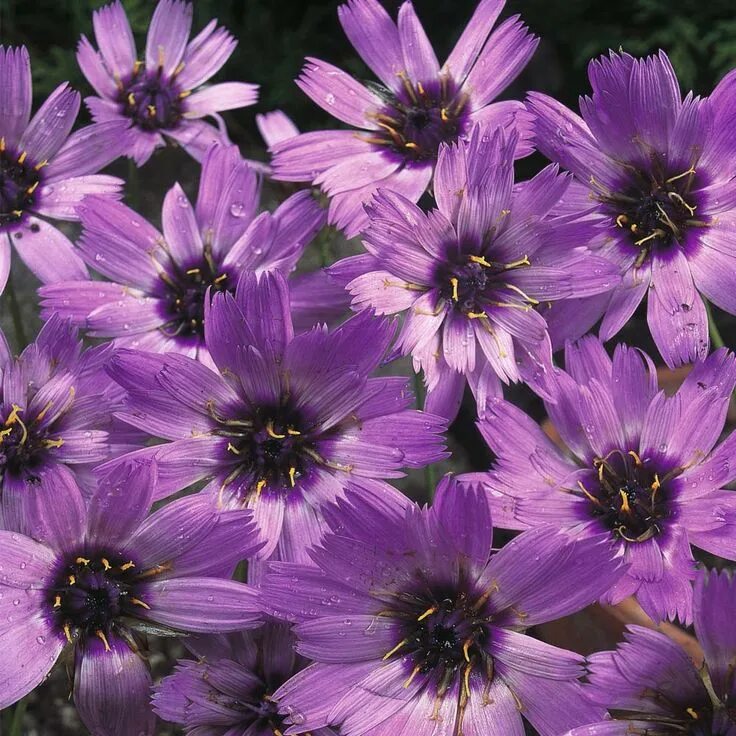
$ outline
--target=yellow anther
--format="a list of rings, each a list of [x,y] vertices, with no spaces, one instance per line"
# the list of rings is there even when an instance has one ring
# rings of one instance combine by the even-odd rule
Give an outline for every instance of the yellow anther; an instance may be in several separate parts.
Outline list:
[[[0,431],[0,443],[3,441],[4,437],[8,436],[13,431],[12,428],[8,428]]]
[[[619,492],[622,500],[622,504],[621,509],[624,513],[630,513],[631,510],[629,504],[628,496],[624,490],[620,490]]]
[[[417,621],[420,622],[437,612],[438,608],[437,606],[432,606],[417,618]]]
[[[466,661],[470,663],[469,649],[473,642],[473,639],[469,639],[464,642],[463,647],[463,654]]]
[[[227,451],[231,452],[234,454],[239,455],[242,453],[230,442],[228,442],[227,449]]]
[[[37,422],[43,419],[46,414],[53,404],[53,401],[50,400],[36,416],[35,421]]]
[[[290,484],[292,488],[295,487],[295,482],[296,468],[294,467],[290,467],[289,472],[289,476]]]
[[[661,483],[658,477],[658,474],[655,473],[653,483],[652,481],[651,487],[652,491],[656,491],[661,487]]]
[[[421,670],[421,666],[417,665],[412,671],[412,672],[408,679],[404,682],[403,687],[408,688],[417,675]]]
[[[111,651],[109,643],[106,636],[102,630],[96,630],[95,635],[104,643],[104,650],[107,652]]]
[[[130,92],[127,97],[127,101],[130,106],[134,106],[136,105],[136,101],[133,93],[131,92]]]
[[[63,630],[65,634],[66,638],[69,643],[73,643],[72,637],[71,636],[70,627],[68,623],[64,623]]]
[[[504,270],[511,270],[523,266],[531,266],[531,263],[529,259],[528,255],[524,255],[521,259],[504,265]]]
[[[485,267],[491,267],[492,264],[483,257],[482,256],[470,255],[469,258],[470,261],[476,263]]]
[[[408,141],[404,143],[404,147],[409,149],[418,150],[419,148],[418,144],[415,144],[417,143],[410,141]]]
[[[592,502],[600,506],[600,501],[596,498],[586,489],[581,481],[576,482],[585,496]]]
[[[628,217],[624,214],[619,214],[616,218],[615,222],[618,227],[624,227],[624,225],[628,223]]]
[[[23,214],[23,210],[17,209],[12,211],[12,214],[16,216],[17,217],[21,217]]]
[[[19,420],[19,412],[23,411],[22,407],[21,407],[16,404],[12,404],[12,409],[5,422],[5,426],[10,426]]]
[[[699,715],[695,709],[691,707],[686,708],[686,712],[692,719],[697,720],[699,719]]]
[[[425,95],[426,93],[424,88],[421,82],[417,82],[416,85],[418,90],[421,95]]]
[[[178,96],[179,99],[184,99],[191,95],[192,94],[192,90],[187,90],[180,92]]]
[[[70,575],[69,577],[68,575],[68,581],[70,585],[75,585],[76,583],[76,579],[74,575]]]
[[[469,678],[472,671],[472,665],[465,667],[463,680],[464,690],[465,697],[469,699],[471,695]]]
[[[79,556],[75,559],[75,563],[77,564],[81,564],[85,566],[89,564],[90,563],[90,559]]]
[[[60,595],[56,595],[55,598],[53,608],[57,608],[61,607],[62,604]]]
[[[44,160],[34,166],[34,170],[38,171],[44,167],[48,165],[48,160]]]
[[[195,275],[200,273],[202,269],[196,268],[191,268],[193,269],[188,269],[185,273],[188,275]]]
[[[120,567],[121,571],[126,571],[135,567],[135,564],[131,561],[125,563]]]
[[[459,282],[456,277],[450,278],[450,283],[452,287],[452,298],[455,302],[459,302],[459,293],[458,295]]]
[[[267,485],[267,481],[264,479],[262,479],[257,482],[256,487],[256,501],[258,501],[262,492],[263,488]]]
[[[174,71],[172,76],[175,76],[181,73],[185,67],[185,62],[181,61],[177,66]]]
[[[147,105],[147,110],[149,117],[155,117],[156,115],[156,107],[153,105]]]
[[[687,176],[694,175],[696,172],[695,168],[692,165],[689,169],[677,175],[667,179],[665,183],[671,183],[680,179]]]
[[[218,284],[224,281],[228,278],[228,274],[222,274],[214,279],[212,283]]]
[[[638,453],[633,450],[629,450],[627,454],[631,456],[634,460],[636,465],[639,466],[643,465],[643,463]]]
[[[101,562],[105,571],[106,571],[110,570],[112,566],[106,558],[101,558]]]
[[[486,318],[487,314],[484,312],[468,312],[466,316],[470,319],[479,319]]]
[[[133,597],[130,600],[132,604],[145,608],[146,610],[150,610],[150,606],[143,601],[137,598]]]
[[[25,161],[27,157],[27,151],[23,150],[18,158],[18,163],[22,165]]]
[[[280,434],[275,432],[273,426],[273,422],[268,422],[266,426],[266,431],[271,438],[278,439],[282,439],[286,437],[286,434]]]
[[[291,428],[287,428],[287,434],[293,436],[300,436],[302,432],[293,429]]]
[[[47,439],[43,441],[44,447],[49,448],[60,448],[64,443],[63,438],[59,438],[55,439]]]
[[[393,648],[383,656],[382,660],[384,661],[388,659],[392,656],[402,648],[408,643],[409,643],[409,639],[403,639]]]
[[[0,152],[4,152],[6,145],[5,137],[3,136],[4,137],[0,137]]]
[[[658,228],[649,235],[634,242],[635,246],[640,246],[645,243],[656,238],[666,235],[666,233]]]
[[[134,63],[133,68],[133,75],[137,75],[142,67],[144,63],[140,60],[136,60]]]
[[[39,181],[36,181],[30,186],[26,189],[26,193],[31,196],[39,185]]]
[[[441,119],[444,123],[449,121],[449,117],[447,113],[447,109],[443,107],[443,108],[440,109],[440,113]]]

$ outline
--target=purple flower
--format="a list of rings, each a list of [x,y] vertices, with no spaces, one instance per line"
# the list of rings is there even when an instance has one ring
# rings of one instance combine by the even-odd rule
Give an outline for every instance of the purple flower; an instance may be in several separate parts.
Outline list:
[[[529,417],[508,402],[493,400],[478,427],[498,459],[490,474],[465,476],[468,482],[487,482],[495,521],[504,528],[523,529],[551,523],[580,538],[608,532],[629,566],[626,574],[602,599],[614,603],[634,594],[645,611],[655,620],[678,617],[684,624],[692,621],[692,580],[696,574],[690,544],[727,559],[736,559],[736,494],[723,488],[736,478],[735,433],[714,449],[724,426],[728,404],[736,381],[736,360],[723,348],[696,365],[675,394],[669,397],[658,389],[654,366],[646,354],[619,344],[611,361],[597,338],[588,337],[566,348],[566,373],[559,370],[556,403],[546,403],[547,412],[569,451],[563,453]]]
[[[119,416],[134,426],[171,442],[138,452],[158,458],[161,497],[204,479],[208,489],[224,506],[251,507],[265,545],[259,555],[264,559],[275,554],[281,559],[303,559],[305,548],[319,539],[323,524],[321,508],[341,496],[348,481],[360,486],[377,503],[388,503],[397,492],[373,478],[400,477],[404,467],[420,467],[445,457],[441,435],[447,423],[440,418],[407,408],[413,400],[404,377],[369,378],[382,359],[393,334],[392,326],[365,313],[331,332],[321,325],[295,337],[289,313],[289,297],[284,278],[276,272],[260,276],[245,274],[234,296],[217,293],[205,316],[205,341],[219,373],[183,356],[121,351],[111,360],[110,373],[129,393],[128,410]]]
[[[592,655],[589,696],[609,710],[611,720],[574,729],[567,736],[627,736],[631,734],[710,736],[714,735],[733,736],[736,730],[734,662],[736,658],[736,640],[732,619],[736,604],[736,586],[730,573],[704,570],[698,574],[695,593],[694,614],[695,632],[705,654],[705,668],[697,669],[682,648],[664,634],[637,626],[629,626],[625,640],[616,651]]]
[[[91,732],[100,736],[142,736],[153,732],[153,717],[148,704],[151,679],[141,651],[141,634],[210,633],[236,631],[256,625],[259,617],[255,591],[249,586],[219,577],[231,574],[236,562],[257,550],[248,511],[218,512],[203,494],[180,499],[148,517],[156,481],[155,464],[131,462],[117,466],[115,475],[103,475],[87,509],[76,497],[38,509],[54,533],[44,545],[17,533],[0,531],[0,637],[4,653],[0,666],[0,708],[15,702],[41,682],[66,647],[72,650],[75,671],[74,696],[79,714]]]
[[[244,734],[259,736],[285,733],[287,728],[273,698],[274,691],[308,663],[294,652],[294,638],[286,624],[269,622],[258,630],[233,634],[190,638],[183,641],[198,659],[194,661],[180,661],[173,674],[165,678],[153,693],[153,709],[162,719],[182,725],[186,734],[193,736],[234,736]],[[334,736],[334,731],[326,728],[313,731],[314,736]]]
[[[95,121],[121,120],[130,126],[127,142],[129,154],[140,167],[147,161],[156,148],[165,145],[165,135],[181,146],[196,159],[201,160],[212,143],[229,143],[220,112],[247,106],[256,103],[258,85],[238,82],[221,83],[198,89],[221,69],[233,52],[238,42],[214,19],[189,43],[192,20],[192,4],[179,0],[160,0],[153,15],[148,33],[144,60],[139,60],[130,25],[121,3],[117,0],[93,13],[93,25],[99,52],[84,35],[78,44],[77,59],[82,71],[98,95],[84,100]],[[218,128],[202,119],[209,116],[216,119]]]
[[[335,265],[330,273],[347,284],[356,308],[372,307],[380,314],[406,313],[397,347],[402,354],[412,354],[416,370],[423,369],[428,389],[427,409],[454,419],[468,378],[481,408],[487,397],[501,395],[501,384],[526,379],[542,392],[547,370],[551,370],[551,354],[546,322],[535,308],[541,302],[599,293],[619,279],[615,269],[605,260],[591,255],[585,248],[568,244],[581,242],[577,234],[587,225],[568,218],[549,218],[549,212],[566,192],[571,178],[559,175],[552,165],[529,181],[513,185],[513,157],[516,135],[506,138],[502,130],[491,134],[475,128],[469,140],[440,148],[433,188],[439,209],[426,213],[399,194],[381,189],[367,210],[370,219],[362,238],[369,255],[354,256]]]
[[[578,678],[585,673],[583,657],[521,634],[525,628],[572,613],[595,600],[620,574],[607,542],[591,538],[574,541],[550,528],[524,533],[493,555],[490,509],[485,494],[469,487],[463,488],[447,475],[439,484],[432,509],[420,508],[406,501],[403,508],[372,507],[355,494],[326,515],[332,531],[310,553],[313,565],[273,563],[263,587],[263,606],[268,613],[296,623],[297,652],[316,661],[280,688],[275,697],[296,734],[336,723],[344,736],[447,733],[473,735],[523,736],[522,714],[542,736],[554,736],[571,727],[592,721],[597,710],[585,701]]]
[[[40,291],[46,316],[55,312],[68,317],[95,337],[114,338],[117,347],[132,347],[153,351],[178,351],[212,364],[204,342],[203,322],[207,292],[232,292],[245,269],[259,272],[274,269],[291,272],[303,250],[324,222],[324,213],[309,192],[300,192],[287,199],[275,212],[258,214],[260,184],[257,175],[240,156],[237,148],[214,145],[203,162],[197,203],[194,209],[178,183],[167,192],[162,211],[163,234],[126,205],[96,197],[87,198],[79,209],[83,230],[77,249],[90,266],[111,280],[60,282]]]
[[[89,495],[95,486],[90,470],[101,461],[139,446],[130,429],[113,418],[113,412],[120,407],[121,389],[105,375],[104,364],[112,352],[105,346],[84,351],[75,330],[65,320],[55,317],[46,323],[33,343],[17,358],[12,357],[4,338],[0,332],[0,490],[0,528],[43,537],[46,531],[40,525],[39,507],[60,504],[65,493]]]
[[[588,72],[594,95],[580,99],[582,119],[550,97],[532,92],[527,105],[536,116],[536,142],[540,151],[572,172],[586,191],[576,204],[589,221],[589,238],[595,238],[599,253],[618,266],[624,285],[585,302],[555,305],[550,316],[557,343],[586,333],[602,315],[600,334],[603,341],[615,336],[647,294],[647,321],[660,353],[670,367],[707,356],[709,345],[707,318],[701,295],[732,314],[736,312],[736,291],[733,229],[736,216],[733,203],[735,146],[729,132],[733,125],[724,108],[723,95],[712,100],[688,96],[682,100],[677,79],[667,56],[663,53],[642,60],[618,52],[591,62]],[[736,109],[730,104],[730,117]]]
[[[313,181],[331,196],[329,219],[350,237],[356,235],[365,223],[364,206],[379,186],[400,193],[415,203],[430,185],[440,143],[455,141],[469,133],[474,122],[490,127],[527,128],[525,107],[517,101],[491,102],[515,79],[535,51],[538,41],[514,15],[490,33],[504,5],[504,0],[482,0],[442,69],[410,1],[402,3],[396,24],[377,0],[351,0],[337,9],[341,24],[353,47],[382,83],[368,82],[364,85],[328,63],[310,58],[296,84],[318,105],[344,123],[360,129],[308,132],[273,146],[275,178],[290,181]],[[526,155],[531,149],[524,140],[516,155]]]
[[[29,55],[25,48],[0,47],[0,294],[4,289],[8,278],[11,260],[10,243],[14,244],[19,256],[42,282],[87,277],[86,269],[67,237],[45,219],[76,220],[75,207],[85,195],[95,193],[117,198],[123,182],[115,177],[95,174],[123,153],[123,124],[113,122],[88,126],[70,135],[79,110],[79,94],[62,83],[48,98],[31,120],[32,85]]]

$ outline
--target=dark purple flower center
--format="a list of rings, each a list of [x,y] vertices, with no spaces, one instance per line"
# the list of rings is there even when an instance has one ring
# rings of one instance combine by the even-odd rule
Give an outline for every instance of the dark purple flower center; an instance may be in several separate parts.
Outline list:
[[[36,472],[42,465],[50,450],[63,446],[63,439],[59,437],[52,437],[48,428],[39,428],[38,423],[45,412],[39,414],[28,424],[23,419],[24,409],[14,404],[11,410],[3,422],[0,429],[0,477],[7,473],[30,482],[38,482]]]
[[[379,84],[369,83],[370,88],[386,103],[380,112],[372,116],[381,129],[371,133],[368,141],[407,161],[431,161],[436,160],[440,143],[453,141],[466,132],[469,125],[468,94],[459,91],[454,81],[446,76],[425,85],[411,82],[406,75],[402,73],[403,88],[397,95]]]
[[[261,407],[251,419],[241,420],[228,420],[218,419],[222,423],[220,434],[229,437],[228,452],[233,458],[234,468],[225,484],[241,477],[248,480],[244,492],[258,496],[265,491],[287,492],[296,486],[298,480],[306,475],[315,463],[328,464],[317,452],[303,418],[299,412],[287,406],[274,407]]]
[[[490,642],[489,618],[486,609],[487,595],[472,596],[463,591],[439,591],[429,593],[428,588],[424,586],[418,590],[399,595],[390,609],[384,612],[381,616],[396,617],[401,638],[383,659],[404,658],[410,666],[406,685],[419,675],[429,675],[436,687],[438,696],[442,697],[458,677],[462,679],[464,691],[468,689],[468,678],[474,669],[479,668],[488,678],[488,684],[492,678],[493,664],[487,649]]]
[[[126,616],[135,618],[138,611],[149,607],[143,599],[141,572],[130,558],[103,551],[93,553],[82,551],[68,557],[62,564],[46,593],[50,613],[56,629],[65,635],[70,642],[80,636],[99,638],[108,650],[111,632],[119,633],[120,619]]]
[[[443,264],[438,268],[435,279],[441,297],[452,303],[454,309],[471,318],[485,316],[485,309],[490,306],[517,306],[521,308],[528,308],[539,303],[510,283],[510,272],[518,268],[531,266],[530,260],[526,257],[512,263],[495,262],[482,255],[464,255],[449,264]],[[508,301],[510,296],[513,305]],[[520,296],[522,301],[518,304]]]
[[[669,482],[679,471],[659,472],[651,463],[643,461],[634,450],[627,453],[616,451],[605,458],[597,458],[594,462],[597,481],[579,485],[580,489],[591,502],[591,512],[618,537],[628,542],[644,542],[661,533],[671,514]]]
[[[670,176],[650,172],[634,171],[630,180],[618,193],[607,193],[599,195],[601,200],[609,204],[612,217],[616,225],[627,230],[632,244],[641,250],[636,264],[640,266],[654,248],[666,248],[676,245],[683,245],[687,231],[694,227],[705,227],[708,223],[696,216],[697,204],[693,191],[700,187],[695,169],[691,168],[686,171]]]
[[[167,273],[162,272],[161,277],[164,282],[164,318],[166,322],[164,333],[170,337],[193,338],[203,339],[204,334],[204,307],[207,290],[211,287],[211,293],[219,292],[234,291],[236,281],[225,269],[219,269],[211,259],[205,258],[201,263],[186,269],[175,267]]]
[[[148,71],[141,62],[136,62],[132,74],[125,83],[121,83],[118,95],[118,101],[121,105],[123,114],[132,119],[135,125],[147,131],[165,130],[175,128],[183,116],[182,100],[190,93],[181,89],[176,80],[179,69],[169,78],[164,75],[162,66],[153,71]]]
[[[41,180],[40,170],[45,162],[35,164],[29,160],[25,151],[19,154],[6,147],[4,138],[0,138],[0,228],[19,222],[25,213],[33,209],[35,198],[35,193]]]

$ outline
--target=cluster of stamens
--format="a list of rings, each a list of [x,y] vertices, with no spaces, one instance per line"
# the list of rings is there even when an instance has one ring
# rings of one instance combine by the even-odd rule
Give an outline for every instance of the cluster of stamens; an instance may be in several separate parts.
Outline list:
[[[104,645],[105,651],[110,651],[109,637],[112,631],[128,639],[126,631],[118,625],[120,617],[127,615],[135,616],[135,608],[148,610],[150,606],[141,598],[141,581],[160,570],[156,569],[141,573],[132,560],[102,552],[91,556],[78,555],[72,558],[59,572],[54,582],[47,591],[53,619],[70,643],[81,636],[98,638]]]
[[[485,308],[491,306],[515,308],[527,311],[540,303],[525,293],[521,289],[505,280],[505,274],[515,269],[530,266],[530,259],[526,256],[514,262],[504,264],[487,260],[484,256],[470,255],[467,260],[449,269],[445,268],[439,278],[441,296],[453,303],[455,309],[471,319],[487,319]],[[491,297],[505,289],[516,297],[521,297],[522,302],[501,300]]]
[[[595,487],[588,487],[579,480],[578,488],[591,503],[594,516],[601,518],[604,524],[619,538],[634,543],[645,542],[660,533],[668,515],[667,496],[667,485],[682,469],[676,469],[662,476],[646,462],[633,450],[626,453],[616,450],[604,458],[596,458],[593,462],[598,481]]]
[[[410,161],[435,160],[440,143],[453,141],[463,134],[468,126],[468,93],[459,93],[454,82],[446,76],[440,77],[439,83],[433,82],[432,89],[428,89],[420,82],[413,83],[402,71],[399,75],[403,86],[402,92],[397,96],[380,85],[372,84],[371,87],[387,104],[380,112],[369,115],[381,129],[362,137],[369,142],[387,149]]]
[[[599,199],[610,204],[616,226],[629,231],[632,244],[641,250],[634,267],[640,267],[654,247],[669,247],[676,244],[682,244],[687,230],[693,227],[706,227],[709,223],[696,217],[696,206],[690,202],[697,171],[691,166],[688,170],[671,177],[648,176],[638,171],[634,175],[634,181],[624,191],[611,193],[593,181],[594,185],[600,190]]]
[[[49,437],[46,431],[39,430],[37,426],[51,407],[50,402],[35,416],[31,422],[27,423],[22,419],[23,407],[13,404],[10,412],[4,421],[0,430],[0,478],[4,472],[11,472],[14,476],[24,475],[25,479],[32,482],[37,479],[33,472],[42,462],[45,455],[48,450],[61,447],[64,439],[60,437]]]
[[[310,466],[315,464],[349,473],[352,468],[328,461],[318,453],[299,413],[286,406],[261,408],[249,419],[227,419],[219,416],[211,405],[210,412],[220,426],[216,433],[228,439],[227,450],[235,461],[233,470],[222,483],[221,493],[242,476],[253,480],[245,490],[244,501],[252,495],[257,502],[264,490],[287,492],[296,487],[298,480],[308,474]]]
[[[179,64],[170,77],[164,77],[164,68],[163,49],[159,50],[159,63],[156,69],[152,71],[147,70],[143,62],[137,60],[129,77],[124,81],[119,78],[115,79],[118,89],[118,101],[121,105],[123,114],[132,119],[138,127],[150,131],[174,128],[183,116],[182,101],[191,94],[191,90],[181,90],[175,79],[184,68],[184,63]]]
[[[0,137],[0,228],[20,221],[24,214],[32,210],[34,205],[35,193],[41,181],[40,170],[48,163],[44,161],[34,164],[28,160],[28,155],[26,151],[15,153],[6,147],[5,137]]]
[[[491,618],[487,610],[487,603],[494,588],[479,596],[455,592],[447,594],[398,594],[397,598],[405,604],[397,611],[395,607],[377,614],[383,617],[395,617],[401,621],[400,626],[404,637],[383,657],[384,661],[393,658],[406,658],[413,667],[403,685],[407,689],[418,675],[428,675],[437,692],[432,718],[438,719],[443,698],[459,678],[460,683],[459,726],[461,735],[463,716],[471,695],[470,678],[474,670],[479,670],[484,677],[484,690],[481,696],[486,703],[494,674],[493,660],[488,651]]]
[[[204,261],[198,266],[183,270],[173,264],[169,272],[160,270],[159,275],[165,285],[166,309],[165,317],[167,321],[162,330],[167,337],[202,338],[204,334],[204,307],[207,290],[211,288],[211,293],[218,292],[232,291],[236,285],[226,271],[220,271],[206,252]]]

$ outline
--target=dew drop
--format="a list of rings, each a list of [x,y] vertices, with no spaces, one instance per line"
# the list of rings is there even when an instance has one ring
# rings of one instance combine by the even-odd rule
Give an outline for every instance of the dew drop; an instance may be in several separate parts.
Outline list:
[[[230,213],[233,217],[240,218],[245,215],[245,208],[243,204],[238,202],[236,202],[230,205]]]

